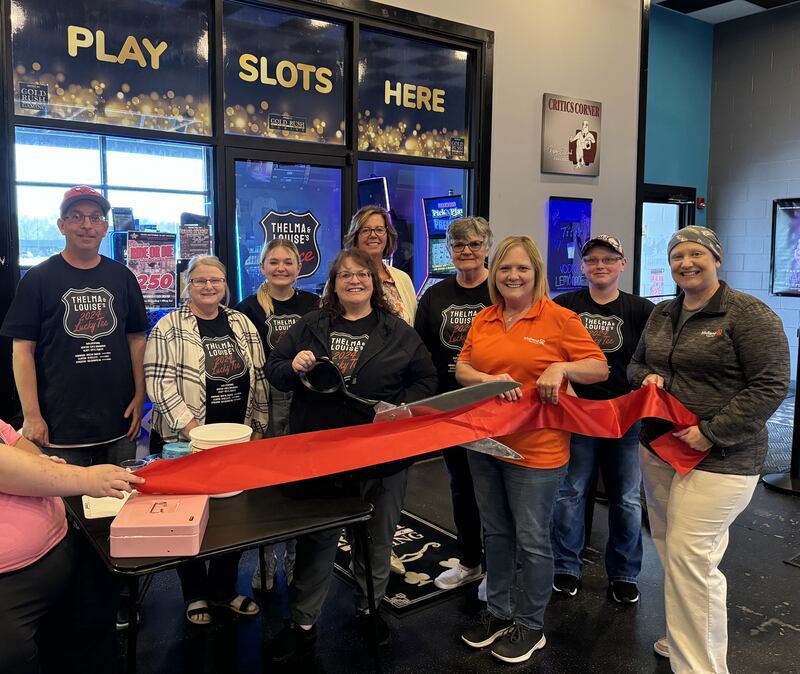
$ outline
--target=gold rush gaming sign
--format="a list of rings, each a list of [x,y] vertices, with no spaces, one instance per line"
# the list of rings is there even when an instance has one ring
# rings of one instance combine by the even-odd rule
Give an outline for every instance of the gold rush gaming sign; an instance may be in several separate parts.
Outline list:
[[[601,115],[601,103],[593,101],[546,93],[543,98],[541,157],[541,172],[577,175],[599,176]]]
[[[205,3],[198,0],[187,0],[179,6],[149,0],[85,0],[55,3],[50,0],[11,0],[11,25],[15,114],[20,115],[209,135],[211,130],[208,63],[208,17]]]

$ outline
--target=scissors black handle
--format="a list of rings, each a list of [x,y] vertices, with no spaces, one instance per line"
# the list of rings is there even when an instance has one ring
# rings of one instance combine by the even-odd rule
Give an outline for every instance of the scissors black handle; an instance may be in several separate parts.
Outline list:
[[[316,359],[316,365],[308,372],[300,372],[299,376],[302,383],[309,389],[318,393],[326,394],[340,392],[350,398],[373,408],[379,401],[365,398],[351,392],[347,387],[341,372],[334,362],[325,355]],[[314,382],[310,381],[308,375],[315,371]]]

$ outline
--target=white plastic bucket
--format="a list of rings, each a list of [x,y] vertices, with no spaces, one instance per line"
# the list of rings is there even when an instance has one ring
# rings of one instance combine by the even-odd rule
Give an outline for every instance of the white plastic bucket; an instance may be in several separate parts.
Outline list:
[[[193,451],[199,451],[225,445],[245,442],[249,440],[253,430],[248,426],[243,424],[229,423],[218,423],[199,426],[191,430],[189,434]]]

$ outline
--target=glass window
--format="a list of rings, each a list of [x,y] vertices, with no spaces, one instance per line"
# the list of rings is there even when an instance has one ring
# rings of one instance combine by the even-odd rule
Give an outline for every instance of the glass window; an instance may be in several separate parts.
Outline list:
[[[207,202],[208,197],[202,194],[191,194],[149,191],[121,190],[110,188],[106,195],[113,207],[131,207],[139,229],[152,229],[163,232],[178,233],[181,213],[206,214],[210,209],[211,204]]]
[[[423,285],[430,272],[429,228],[426,223],[424,199],[460,195],[465,214],[471,214],[469,181],[471,171],[452,168],[430,167],[387,162],[359,161],[359,207],[376,203],[388,209],[398,234],[398,245],[392,261],[393,266],[400,268],[411,276],[417,290]],[[429,222],[432,233],[438,234],[434,224]],[[385,191],[382,186],[381,178],[385,178]]]
[[[255,292],[263,280],[260,268],[260,253],[266,239],[287,238],[296,243],[302,256],[301,272],[296,286],[320,294],[326,281],[330,263],[341,248],[341,169],[295,164],[282,164],[266,161],[240,160],[235,162],[236,215],[239,299]]]
[[[24,129],[18,129],[16,135],[16,147],[15,160],[17,181],[27,181],[39,183],[58,183],[98,185],[101,181],[100,146],[98,136],[56,131]]]
[[[56,223],[59,216],[58,207],[68,186],[46,187],[18,185],[16,190],[17,202],[19,250],[19,267],[30,267],[61,251],[64,246],[64,239],[60,232]]]
[[[206,148],[172,143],[109,138],[106,145],[107,167],[107,180],[109,184],[158,189],[168,186],[170,190],[185,190],[201,192],[207,191]]]
[[[87,184],[102,192],[109,200],[113,208],[131,208],[134,227],[178,234],[182,213],[210,216],[212,203],[209,182],[210,151],[207,147],[164,142],[123,139],[88,134],[17,128],[15,149],[17,210],[20,268],[29,268],[63,249],[64,241],[57,227],[58,210],[65,191],[76,184]],[[99,249],[102,254],[112,257],[114,217],[111,212],[109,234]]]
[[[679,208],[678,204],[646,202],[642,203],[642,224],[640,278],[639,294],[643,297],[656,298],[675,295],[677,291],[677,286],[672,278],[666,251],[670,238],[680,228],[679,215]]]

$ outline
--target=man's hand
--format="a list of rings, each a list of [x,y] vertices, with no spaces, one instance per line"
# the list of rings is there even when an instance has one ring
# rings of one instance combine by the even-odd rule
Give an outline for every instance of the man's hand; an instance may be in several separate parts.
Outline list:
[[[135,396],[124,412],[124,418],[131,417],[131,421],[127,435],[129,439],[135,440],[138,438],[141,426],[141,422],[144,405],[144,396]]]
[[[679,439],[688,445],[692,450],[699,452],[704,452],[710,449],[714,444],[705,437],[697,425],[694,425],[673,433],[673,436]]]
[[[84,493],[93,497],[109,497],[124,498],[123,492],[132,492],[131,484],[141,484],[145,482],[144,478],[135,475],[120,467],[109,464],[102,464],[85,468],[84,481],[85,479]]]
[[[40,415],[39,417],[25,417],[21,433],[27,439],[41,447],[49,445],[49,430],[47,424]]]

